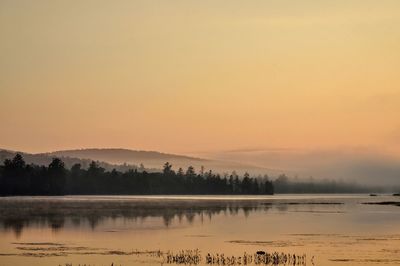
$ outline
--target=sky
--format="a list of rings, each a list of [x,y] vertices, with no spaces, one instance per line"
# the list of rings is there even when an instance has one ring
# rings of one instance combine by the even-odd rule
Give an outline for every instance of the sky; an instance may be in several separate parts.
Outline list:
[[[103,1],[43,1],[0,0],[0,148],[37,152],[86,147],[117,147],[178,153],[200,153],[247,149],[345,150],[357,148],[374,150],[396,156],[400,154],[400,0],[353,0],[321,1],[258,0],[242,1],[237,0]]]

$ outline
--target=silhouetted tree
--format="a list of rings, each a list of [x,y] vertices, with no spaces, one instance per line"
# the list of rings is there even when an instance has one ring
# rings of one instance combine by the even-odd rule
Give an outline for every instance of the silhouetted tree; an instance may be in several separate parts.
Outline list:
[[[24,194],[28,193],[30,183],[29,174],[26,168],[26,164],[21,155],[22,154],[16,154],[12,160],[8,159],[4,160],[4,165],[2,182],[3,192],[6,195],[20,194]]]
[[[250,194],[251,190],[251,186],[252,186],[250,178],[248,173],[246,172],[244,175],[241,185],[241,190],[243,194]]]
[[[288,177],[286,175],[282,174],[274,181],[274,187],[278,190],[283,191],[281,192],[287,193],[291,190],[289,190],[288,181]]]
[[[194,177],[196,175],[195,170],[193,166],[189,166],[186,172],[186,176],[189,177]]]
[[[163,174],[165,175],[169,175],[173,174],[172,165],[168,162],[167,161],[164,165],[163,170]]]
[[[256,178],[252,179],[251,195],[252,194],[258,194],[260,193],[259,186],[258,182]]]
[[[64,166],[64,163],[58,158],[54,158],[48,167],[48,174],[50,190],[50,194],[61,195],[65,194],[66,176],[66,170]]]
[[[182,177],[184,174],[183,169],[181,168],[179,168],[177,174],[178,176]]]
[[[0,165],[0,195],[52,195],[75,194],[186,194],[248,194],[269,193],[274,192],[271,181],[266,181],[263,189],[255,178],[251,178],[247,172],[241,181],[236,173],[232,173],[229,177],[225,173],[222,179],[219,174],[214,174],[211,170],[202,174],[196,174],[195,169],[191,166],[184,172],[181,167],[176,174],[172,169],[172,165],[166,162],[162,172],[149,173],[145,171],[140,172],[136,168],[121,172],[114,169],[108,172],[93,160],[85,170],[80,164],[73,165],[70,170],[65,169],[63,161],[55,157],[48,166],[27,165],[19,153],[12,159],[5,159],[4,165]]]
[[[270,194],[270,195],[274,194],[274,187],[272,182],[268,180],[266,180],[264,184],[264,194]]]

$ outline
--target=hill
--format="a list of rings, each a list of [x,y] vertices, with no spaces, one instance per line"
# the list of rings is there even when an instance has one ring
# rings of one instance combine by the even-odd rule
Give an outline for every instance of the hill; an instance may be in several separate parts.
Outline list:
[[[242,174],[247,171],[252,174],[276,174],[277,172],[267,168],[257,167],[250,164],[244,164],[235,162],[219,160],[212,160],[181,155],[171,154],[154,151],[145,151],[109,148],[111,149],[84,149],[59,151],[41,154],[41,155],[52,157],[66,157],[83,159],[101,161],[116,165],[126,164],[131,165],[139,165],[143,164],[145,168],[157,169],[161,169],[165,162],[169,162],[173,165],[173,169],[177,170],[180,167],[185,169],[189,166],[195,167],[196,171],[199,171],[203,165],[205,170],[212,170],[219,173],[236,171],[238,174]]]
[[[24,152],[16,151],[4,150],[0,149],[0,164],[2,164],[5,159],[10,159],[14,157],[18,152],[22,155],[26,163],[30,164],[43,165],[47,166],[51,162],[54,157],[60,157],[65,164],[66,168],[71,168],[72,165],[77,164],[81,164],[82,168],[87,168],[92,160],[98,161],[99,166],[108,170],[116,169],[120,171],[125,171],[129,169],[134,169],[138,167],[137,165],[125,165],[111,164],[103,161],[87,158],[79,158],[67,156],[57,155],[49,153],[47,154],[33,154]],[[157,169],[146,169],[147,171],[152,172],[157,171]]]

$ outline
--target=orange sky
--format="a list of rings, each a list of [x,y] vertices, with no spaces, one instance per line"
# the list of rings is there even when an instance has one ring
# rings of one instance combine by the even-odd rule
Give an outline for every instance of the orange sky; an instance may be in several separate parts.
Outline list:
[[[320,149],[364,147],[400,154],[400,0],[292,1],[286,0],[264,1],[173,1],[4,1],[0,2],[0,148],[35,152],[84,147],[119,147],[181,153],[191,153],[232,149],[273,147],[278,148]]]

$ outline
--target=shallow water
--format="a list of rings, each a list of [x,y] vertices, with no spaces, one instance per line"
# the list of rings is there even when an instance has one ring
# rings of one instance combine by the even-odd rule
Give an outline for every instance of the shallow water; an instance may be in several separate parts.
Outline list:
[[[369,202],[400,201],[399,197],[386,196],[370,197],[366,195],[279,195],[275,196],[82,196],[56,197],[20,197],[0,198],[0,265],[65,265],[66,263],[100,265],[161,265],[165,259],[166,251],[177,252],[184,249],[199,250],[203,258],[209,253],[222,253],[226,256],[241,256],[245,252],[252,254],[257,251],[294,253],[300,255],[306,254],[307,265],[400,265],[400,207],[387,205],[366,205],[361,203]]]

